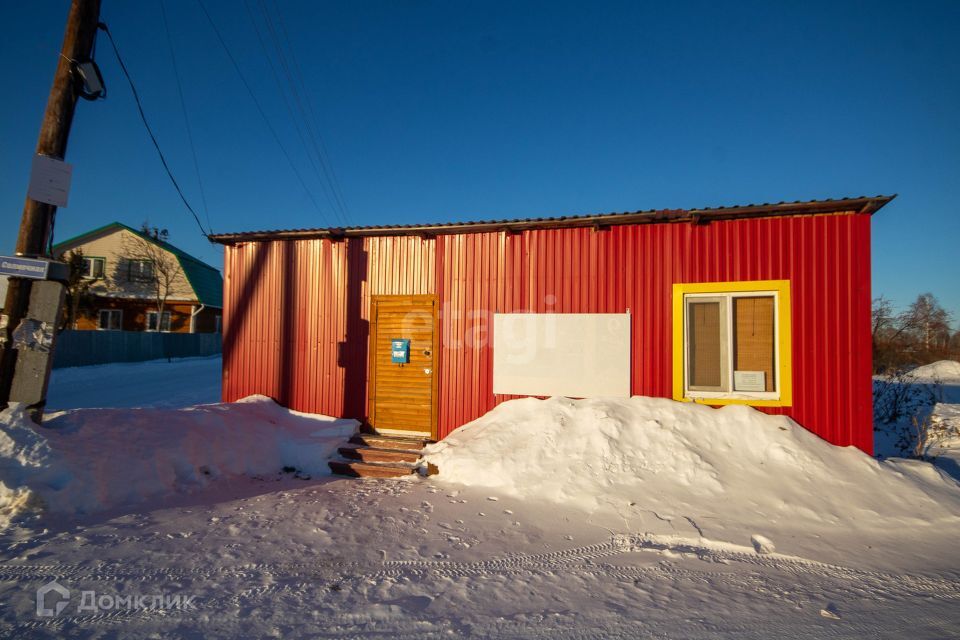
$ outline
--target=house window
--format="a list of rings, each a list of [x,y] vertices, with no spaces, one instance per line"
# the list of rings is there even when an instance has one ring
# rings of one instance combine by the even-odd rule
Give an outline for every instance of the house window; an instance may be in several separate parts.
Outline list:
[[[87,257],[84,260],[84,265],[82,273],[82,277],[86,279],[101,279],[104,277],[105,267],[105,258]]]
[[[122,310],[118,309],[104,309],[99,311],[98,320],[98,329],[103,330],[122,330]]]
[[[717,404],[741,403],[762,406],[790,406],[792,402],[790,309],[789,281],[754,281],[748,282],[674,284],[674,399]]]
[[[159,330],[158,327],[158,315],[157,311],[148,311],[146,317],[146,330],[151,331],[170,332],[170,321],[171,317],[169,311],[164,311],[160,319]]]
[[[154,263],[150,260],[130,260],[128,263],[128,280],[132,282],[149,282],[154,280]]]

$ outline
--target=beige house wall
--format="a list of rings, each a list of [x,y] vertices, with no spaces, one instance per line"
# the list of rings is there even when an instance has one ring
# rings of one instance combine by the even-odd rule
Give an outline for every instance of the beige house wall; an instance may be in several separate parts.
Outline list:
[[[64,255],[77,248],[81,248],[85,257],[105,258],[104,278],[95,282],[90,288],[90,292],[95,295],[150,299],[155,297],[154,287],[148,282],[129,280],[128,267],[132,248],[147,241],[124,229],[116,229],[96,238],[68,246],[64,251]],[[197,297],[181,269],[174,281],[167,299],[169,301],[194,301]],[[164,252],[175,262],[177,257],[168,251]]]

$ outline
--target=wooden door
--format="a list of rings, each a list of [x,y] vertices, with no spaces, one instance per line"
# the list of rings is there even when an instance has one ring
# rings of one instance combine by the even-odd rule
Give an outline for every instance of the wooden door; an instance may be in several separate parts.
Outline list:
[[[434,296],[373,296],[371,302],[371,357],[369,393],[369,424],[377,431],[392,431],[411,432],[435,439],[437,416],[437,338],[438,334],[436,301]],[[394,340],[409,340],[409,361],[405,363],[394,363],[392,345]]]

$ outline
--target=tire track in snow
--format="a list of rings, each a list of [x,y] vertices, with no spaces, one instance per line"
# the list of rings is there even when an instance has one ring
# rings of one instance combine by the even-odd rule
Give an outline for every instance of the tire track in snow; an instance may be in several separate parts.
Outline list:
[[[734,562],[797,574],[809,574],[849,581],[868,580],[900,584],[918,592],[945,598],[960,598],[960,580],[913,574],[900,574],[851,568],[783,554],[758,554],[748,548],[730,544],[668,536],[638,535],[616,535],[606,542],[537,554],[521,554],[469,562],[438,560],[395,560],[383,562],[379,569],[370,572],[370,566],[355,562],[335,563],[257,563],[226,567],[157,567],[143,568],[126,565],[100,565],[92,567],[64,564],[40,565],[0,565],[0,580],[48,579],[107,581],[124,579],[144,582],[157,579],[199,579],[226,576],[252,578],[258,575],[275,575],[292,578],[301,576],[315,578],[325,573],[338,576],[369,580],[413,573],[449,577],[507,573],[533,569],[544,570],[567,568],[574,563],[581,572],[590,569],[594,560],[643,551],[666,552],[695,556],[702,560],[722,564]],[[604,572],[619,566],[603,563]],[[647,567],[636,569],[643,572],[652,570]]]
[[[119,609],[117,610],[85,616],[59,616],[51,618],[33,620],[19,625],[15,628],[21,631],[49,628],[58,629],[68,626],[93,625],[113,625],[130,622],[137,620],[145,620],[158,616],[166,614],[166,611],[154,610],[151,616],[151,610],[140,609],[136,610],[125,610]]]
[[[57,579],[89,582],[181,580],[199,581],[228,577],[241,581],[255,580],[262,583],[224,597],[200,595],[199,609],[226,611],[286,593],[300,595],[314,589],[356,590],[359,585],[403,578],[418,581],[521,575],[561,576],[567,574],[619,582],[655,581],[665,579],[751,589],[770,577],[733,571],[703,571],[679,567],[669,561],[646,566],[621,565],[598,561],[635,552],[671,552],[722,565],[745,564],[776,571],[836,580],[839,588],[879,598],[899,598],[920,597],[950,600],[960,599],[960,581],[930,576],[861,570],[780,554],[761,555],[732,545],[672,537],[645,535],[619,535],[601,543],[537,554],[523,554],[470,562],[419,560],[386,561],[377,569],[358,563],[257,563],[228,567],[141,568],[127,565],[100,565],[93,567],[58,564],[0,566],[0,580],[8,581]],[[112,625],[138,618],[154,617],[158,613],[141,610],[120,610],[89,616],[72,616],[30,621],[17,628],[24,630],[82,625]],[[576,633],[565,637],[585,638],[593,635]],[[612,629],[604,628],[598,635],[609,636]],[[403,633],[406,629],[391,627],[392,633]],[[349,617],[343,617],[343,626],[350,626]]]

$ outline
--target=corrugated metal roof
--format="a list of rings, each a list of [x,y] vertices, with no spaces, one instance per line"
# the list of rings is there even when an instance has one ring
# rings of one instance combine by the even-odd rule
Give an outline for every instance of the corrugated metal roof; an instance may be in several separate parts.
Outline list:
[[[530,228],[545,227],[559,228],[667,222],[675,222],[791,215],[806,215],[847,211],[872,214],[897,196],[876,195],[831,199],[755,204],[688,209],[652,210],[546,217],[380,226],[361,226],[342,228],[304,228],[223,233],[208,236],[213,241],[225,244],[257,240],[354,237],[398,235],[437,235],[498,230],[519,231]]]

